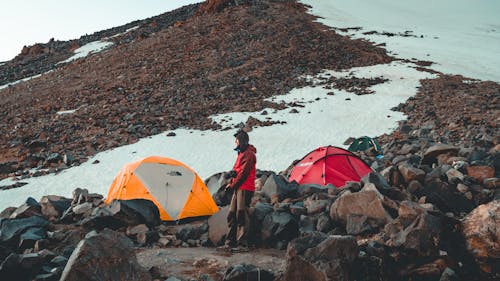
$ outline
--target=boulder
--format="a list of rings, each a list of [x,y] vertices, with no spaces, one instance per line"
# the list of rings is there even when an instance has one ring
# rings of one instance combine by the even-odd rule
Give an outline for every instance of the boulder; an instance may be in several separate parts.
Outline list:
[[[391,186],[381,174],[374,172],[372,172],[362,178],[361,181],[362,182],[364,186],[371,184],[372,185],[383,195],[393,200],[406,200],[406,195],[402,194],[400,190]]]
[[[254,207],[253,215],[257,221],[263,221],[267,214],[273,212],[273,208],[270,204],[259,202]]]
[[[123,234],[106,229],[99,233],[91,232],[79,243],[71,255],[65,267],[60,280],[63,281],[70,280],[74,281],[85,280],[151,280],[151,277],[147,271],[138,264],[133,248],[133,242]]]
[[[250,280],[269,281],[273,281],[275,277],[274,274],[265,269],[259,268],[253,265],[249,264],[237,264],[239,265],[230,266],[226,271],[223,278],[223,281],[243,281]]]
[[[453,192],[448,184],[437,179],[426,184],[422,192],[422,195],[426,196],[426,202],[434,204],[438,209],[444,212],[452,212],[456,214],[464,213],[468,213],[473,210],[475,206],[474,202],[466,198],[461,194],[457,192]]]
[[[23,204],[14,211],[10,216],[10,218],[25,218],[37,215],[37,216],[41,216],[41,206],[34,198],[30,197],[24,202],[26,203]]]
[[[295,198],[299,195],[298,190],[298,185],[295,183],[288,183],[286,179],[282,176],[272,173],[268,178],[262,188],[262,191],[267,197],[272,198],[276,197],[280,202],[286,198]]]
[[[34,253],[18,255],[19,254],[11,253],[0,265],[0,280],[30,280],[34,278],[39,272],[44,264],[48,261],[47,259],[48,257],[38,253]]]
[[[342,280],[350,280],[350,272],[354,265],[353,263],[359,252],[356,240],[353,236],[347,236],[327,235],[317,232],[313,232],[290,242],[287,248],[285,273],[284,271],[283,280],[325,281]]]
[[[229,212],[229,206],[219,208],[219,211],[211,216],[208,220],[208,226],[209,240],[215,245],[220,245],[224,243],[227,234],[229,229],[227,222],[227,216]]]
[[[480,205],[465,217],[462,221],[463,227],[462,231],[466,241],[467,248],[472,254],[480,265],[481,270],[485,273],[494,275],[500,273],[500,200],[496,200],[486,204]]]
[[[79,223],[90,228],[102,229],[106,227],[115,229],[124,226],[128,226],[141,224],[145,224],[151,227],[154,226],[159,225],[161,221],[158,209],[152,201],[143,199],[134,199],[130,200],[113,200],[110,204],[96,210],[91,217],[86,218]]]
[[[442,223],[440,218],[423,211],[407,227],[406,225],[405,218],[399,218],[390,223],[387,224],[384,229],[388,239],[385,244],[390,247],[401,247],[407,251],[415,254],[420,257],[431,256],[436,256],[439,251],[440,234],[442,231]]]
[[[475,179],[477,182],[482,183],[485,179],[494,177],[495,175],[495,170],[493,167],[487,166],[470,166],[466,167],[467,175]]]
[[[19,241],[19,247],[17,248],[22,249],[33,248],[36,242],[43,239],[47,238],[47,234],[45,229],[43,228],[37,227],[33,227],[28,229],[22,234],[21,235]]]
[[[5,208],[1,213],[0,211],[0,219],[5,218],[10,218],[10,217],[12,214],[17,208],[15,207],[9,207]]]
[[[450,145],[444,144],[437,144],[428,148],[424,153],[422,161],[422,164],[432,164],[437,162],[437,157],[442,154],[449,154],[455,156],[459,155],[458,154],[459,148]]]
[[[188,224],[183,226],[178,229],[176,235],[177,239],[179,239],[183,241],[187,241],[191,239],[194,240],[199,240],[203,233],[205,233],[208,229],[207,230],[208,225],[204,224],[200,225],[192,225]]]
[[[398,166],[398,169],[404,179],[405,182],[408,183],[412,181],[416,180],[422,183],[424,180],[425,176],[425,172],[422,170],[414,167],[407,164],[402,164]]]
[[[41,210],[42,214],[50,220],[55,220],[61,217],[64,212],[71,206],[71,199],[59,196],[53,195],[49,195],[47,196],[43,196],[40,200]]]
[[[93,204],[90,202],[86,202],[75,206],[73,206],[72,210],[75,215],[80,215],[87,216],[91,214],[93,208]]]
[[[208,189],[211,194],[213,194],[217,191],[222,187],[224,187],[228,182],[229,184],[229,179],[225,178],[226,173],[218,173],[211,176],[207,179],[204,182]]]
[[[27,229],[37,227],[41,228],[45,228],[49,223],[47,220],[39,216],[32,216],[32,217],[17,219],[8,219],[2,220],[1,224],[0,233],[0,242],[9,243],[17,243],[19,236],[27,230]]]
[[[288,213],[284,212],[275,212],[267,214],[262,223],[261,232],[261,237],[263,242],[271,245],[277,242],[287,242],[297,237],[299,233],[299,224],[296,218]]]
[[[384,207],[384,200],[389,200],[375,190],[365,190],[355,193],[346,193],[337,199],[332,205],[330,209],[330,217],[334,220],[339,221],[346,225],[348,216],[353,215],[365,216],[365,217],[373,220],[380,226],[382,226],[393,219]]]

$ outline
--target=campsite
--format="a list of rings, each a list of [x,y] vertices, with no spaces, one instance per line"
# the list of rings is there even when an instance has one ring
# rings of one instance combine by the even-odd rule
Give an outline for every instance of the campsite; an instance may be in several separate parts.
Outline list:
[[[473,5],[454,0],[447,9],[465,17],[449,25],[437,25],[436,9],[447,5],[410,1],[404,5],[390,0],[365,3],[362,10],[350,10],[358,1],[206,0],[157,15],[65,41],[54,40],[29,46],[13,59],[0,64],[0,280],[40,280],[263,281],[428,281],[500,281],[500,154],[499,115],[500,79],[495,49],[486,44],[498,40],[497,19],[488,1]],[[235,170],[249,144],[257,161],[244,223],[251,225],[245,245],[227,245],[233,209],[241,183],[236,179],[249,170]],[[463,16],[484,7],[481,20]],[[250,138],[242,149],[238,136],[243,130]],[[420,18],[430,24],[411,27]],[[464,48],[473,45],[477,52]]]

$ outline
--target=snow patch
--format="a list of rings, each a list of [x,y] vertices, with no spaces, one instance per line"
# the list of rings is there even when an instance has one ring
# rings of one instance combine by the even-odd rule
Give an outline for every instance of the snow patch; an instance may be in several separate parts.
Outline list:
[[[345,148],[342,144],[348,137],[373,136],[389,133],[397,127],[397,122],[405,118],[402,113],[391,111],[391,109],[416,94],[420,79],[435,78],[432,74],[415,70],[413,65],[397,62],[388,64],[350,69],[346,72],[325,71],[320,74],[340,77],[349,76],[369,78],[382,77],[389,81],[370,87],[376,93],[359,96],[345,91],[326,89],[319,85],[292,90],[288,94],[271,98],[268,100],[287,103],[294,102],[305,106],[296,108],[300,113],[290,113],[291,108],[281,110],[267,109],[268,115],[261,115],[261,112],[238,112],[212,116],[213,120],[225,126],[234,126],[247,120],[250,116],[263,120],[269,118],[286,122],[285,124],[254,128],[249,134],[251,143],[257,147],[257,169],[279,171],[286,169],[294,161],[317,147],[329,144]],[[45,195],[54,194],[70,197],[73,190],[78,187],[105,195],[114,178],[125,164],[148,156],[157,155],[176,159],[190,166],[204,179],[218,172],[230,170],[236,158],[233,133],[237,130],[205,131],[177,129],[174,137],[167,137],[167,132],[142,139],[136,143],[120,147],[97,154],[81,165],[64,170],[57,174],[21,179],[28,184],[21,187],[0,191],[0,210],[9,206],[19,206],[29,196],[38,199]],[[0,186],[15,184],[15,179],[6,179],[0,182]],[[326,94],[334,91],[334,95]]]
[[[105,39],[109,39],[117,37],[125,34],[131,31],[139,28],[141,26],[134,26],[134,27],[127,29],[123,32],[121,33],[116,34],[110,37],[106,37]]]
[[[89,54],[101,52],[101,51],[110,47],[114,43],[110,42],[99,41],[95,41],[87,44],[79,48],[74,51],[75,55],[65,60],[58,63],[57,64],[65,63],[73,61],[88,56]]]
[[[74,113],[78,110],[76,109],[72,109],[74,110],[71,110],[59,111],[55,113],[58,115],[73,114]]]
[[[5,84],[0,86],[0,90],[1,90],[10,86],[23,82],[28,81],[32,79],[37,78],[45,74],[52,72],[54,70],[50,70],[46,72],[45,73],[39,74],[32,76],[21,79],[10,83]]]
[[[300,2],[311,6],[309,13],[319,16],[318,21],[333,28],[339,33],[356,39],[363,38],[376,43],[385,43],[385,47],[390,54],[399,58],[414,59],[436,62],[430,68],[444,73],[459,74],[472,78],[500,82],[500,7],[500,1],[492,0],[471,1],[467,0],[411,0],[405,1],[383,0],[366,1],[358,0],[340,0],[336,1],[322,0],[301,0]]]

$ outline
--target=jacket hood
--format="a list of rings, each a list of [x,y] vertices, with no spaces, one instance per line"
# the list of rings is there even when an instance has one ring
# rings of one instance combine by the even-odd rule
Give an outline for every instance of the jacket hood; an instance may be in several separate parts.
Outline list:
[[[252,145],[250,143],[247,148],[249,150],[256,154],[257,152],[256,148]]]

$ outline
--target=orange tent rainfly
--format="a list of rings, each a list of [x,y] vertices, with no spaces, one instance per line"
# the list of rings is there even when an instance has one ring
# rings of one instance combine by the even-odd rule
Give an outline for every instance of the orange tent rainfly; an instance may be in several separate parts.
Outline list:
[[[291,181],[295,180],[298,184],[318,184],[323,185],[332,184],[336,187],[343,187],[347,181],[358,181],[373,170],[361,159],[352,153],[344,149],[332,146],[325,146],[316,149],[308,154],[297,163],[292,169],[289,179]]]
[[[113,199],[129,200],[134,199],[144,199],[151,200],[158,208],[161,220],[170,221],[194,217],[211,215],[219,211],[202,179],[188,166],[176,160],[162,157],[153,156],[125,165],[116,177],[109,189],[108,195],[106,199],[106,203],[110,203]]]

